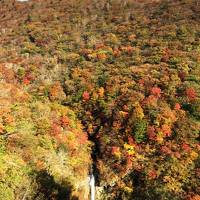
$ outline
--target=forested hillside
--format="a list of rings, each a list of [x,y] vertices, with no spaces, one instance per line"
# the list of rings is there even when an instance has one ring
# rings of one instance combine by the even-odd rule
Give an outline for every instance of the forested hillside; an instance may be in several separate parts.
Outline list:
[[[26,2],[17,2],[13,0],[0,0],[0,200],[66,200],[70,199],[89,200],[89,190],[88,175],[93,172],[96,182],[96,200],[200,200],[200,53],[200,0],[30,0]]]

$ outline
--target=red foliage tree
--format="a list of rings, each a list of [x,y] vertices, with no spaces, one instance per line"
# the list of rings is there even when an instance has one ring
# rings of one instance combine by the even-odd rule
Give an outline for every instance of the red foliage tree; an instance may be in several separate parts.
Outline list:
[[[180,110],[181,108],[180,104],[178,103],[176,103],[174,107],[175,110]]]
[[[157,97],[160,97],[161,95],[161,89],[158,87],[153,87],[151,90],[151,94]]]
[[[190,87],[191,88],[187,88],[186,91],[186,95],[189,100],[195,100],[197,96],[196,92],[194,88]]]
[[[90,94],[86,91],[85,91],[82,96],[84,101],[88,101],[90,98]]]

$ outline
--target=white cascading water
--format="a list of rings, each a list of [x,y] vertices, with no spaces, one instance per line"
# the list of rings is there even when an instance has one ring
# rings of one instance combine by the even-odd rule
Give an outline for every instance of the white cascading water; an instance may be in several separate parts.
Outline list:
[[[95,200],[95,178],[93,174],[91,174],[90,177],[90,183],[89,181],[90,187],[90,200]]]

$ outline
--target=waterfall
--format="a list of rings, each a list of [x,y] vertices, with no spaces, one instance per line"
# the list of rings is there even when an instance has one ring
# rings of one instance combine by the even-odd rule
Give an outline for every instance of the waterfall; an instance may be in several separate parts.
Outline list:
[[[90,200],[95,200],[95,178],[93,174],[93,172],[90,176],[90,183],[89,181],[90,189]]]

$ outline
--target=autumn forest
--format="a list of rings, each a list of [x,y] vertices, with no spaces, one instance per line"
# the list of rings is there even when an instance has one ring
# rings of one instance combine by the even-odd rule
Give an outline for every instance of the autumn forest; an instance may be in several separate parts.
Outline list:
[[[0,200],[89,200],[91,195],[88,178],[92,173],[95,178],[95,200],[200,200],[200,0],[30,0],[26,2],[18,2],[14,0],[0,0]]]

